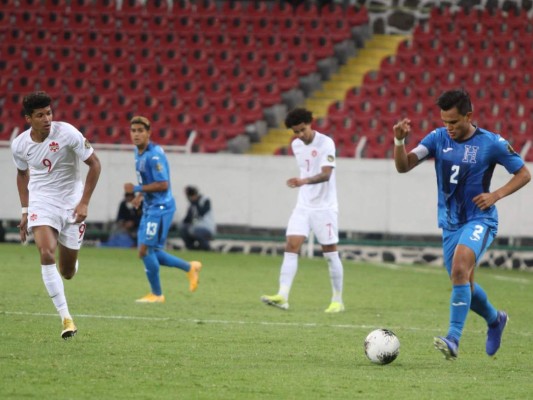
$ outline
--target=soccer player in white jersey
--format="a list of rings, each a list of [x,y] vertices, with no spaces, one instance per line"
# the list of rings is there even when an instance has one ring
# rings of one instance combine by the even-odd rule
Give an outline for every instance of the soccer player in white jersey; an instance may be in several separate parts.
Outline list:
[[[31,127],[14,139],[11,145],[14,162],[17,168],[17,186],[22,208],[22,218],[19,226],[21,242],[26,242],[28,232],[33,232],[35,243],[39,252],[43,282],[62,320],[61,338],[68,339],[77,334],[77,329],[69,312],[62,277],[69,280],[75,275],[78,265],[77,259],[85,231],[85,223],[90,199],[99,178],[101,167],[99,160],[90,144],[75,127],[65,122],[54,122],[51,106],[51,98],[44,92],[34,92],[23,98],[23,105],[26,121]],[[84,185],[80,177],[79,160],[85,162],[89,168]],[[56,251],[59,247],[59,264],[56,266]]]
[[[338,236],[338,209],[335,174],[336,160],[335,144],[331,138],[312,129],[311,124],[313,119],[311,111],[301,108],[290,111],[285,120],[286,127],[293,130],[296,137],[291,146],[301,173],[299,177],[290,178],[287,182],[287,186],[291,188],[300,188],[297,203],[289,220],[286,232],[286,246],[279,279],[279,292],[275,295],[261,295],[261,301],[268,305],[274,306],[285,310],[289,308],[289,293],[298,268],[298,257],[302,245],[312,229],[321,246],[324,258],[327,260],[333,293],[330,305],[324,312],[331,313],[336,313],[344,311],[344,306],[342,298],[343,280],[343,266],[337,250]]]

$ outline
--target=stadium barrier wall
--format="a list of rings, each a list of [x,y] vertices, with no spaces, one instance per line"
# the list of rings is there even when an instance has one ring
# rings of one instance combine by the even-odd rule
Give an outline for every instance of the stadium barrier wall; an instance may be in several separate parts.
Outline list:
[[[183,191],[185,186],[190,184],[197,185],[200,191],[211,198],[217,223],[224,225],[239,225],[258,228],[283,229],[296,202],[297,190],[288,188],[284,182],[299,173],[293,156],[257,156],[226,154],[185,154],[169,153],[172,186],[178,207],[174,221],[181,220],[188,204]],[[437,195],[433,162],[427,161],[408,174],[397,174],[392,160],[367,160],[342,158],[337,160],[337,182],[339,201],[339,227],[341,231],[372,233],[427,235],[438,235],[436,212]],[[90,205],[89,220],[95,222],[107,222],[115,219],[119,203],[123,196],[123,183],[136,181],[132,151],[98,151],[102,166],[102,174]],[[533,237],[533,214],[530,210],[533,200],[533,183],[520,191],[498,203],[500,218],[499,235],[511,237]],[[20,204],[16,187],[16,171],[9,148],[0,148],[0,166],[4,172],[0,177],[0,186],[6,188],[0,206],[0,219],[13,220],[20,218]],[[498,167],[495,172],[492,189],[499,187],[511,177],[504,168]],[[86,175],[86,166],[82,163],[82,176]]]

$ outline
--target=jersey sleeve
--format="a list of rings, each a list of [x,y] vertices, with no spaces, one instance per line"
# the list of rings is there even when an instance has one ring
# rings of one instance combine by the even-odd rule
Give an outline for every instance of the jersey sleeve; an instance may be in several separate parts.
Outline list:
[[[18,170],[24,171],[28,169],[29,167],[27,162],[23,157],[23,152],[21,148],[20,140],[14,140],[11,144],[11,148],[13,160],[15,165]]]
[[[333,140],[329,138],[328,139],[330,140],[326,140],[324,144],[324,150],[322,156],[322,158],[320,164],[321,167],[327,166],[336,167],[336,155],[335,144]]]
[[[495,148],[494,153],[496,157],[496,162],[502,165],[509,173],[513,174],[517,172],[524,165],[524,161],[522,159],[514,150],[508,141],[499,135],[497,135],[497,139],[495,142]]]
[[[149,158],[148,163],[151,170],[152,176],[154,182],[169,181],[169,172],[167,169],[166,155],[161,148],[157,148],[157,150],[153,151]]]
[[[71,145],[73,150],[82,161],[86,160],[93,154],[94,150],[89,142],[83,135],[80,131],[73,126],[69,124],[67,124],[70,135],[72,139]]]
[[[437,130],[434,130],[428,134],[420,141],[420,145],[424,146],[427,149],[428,153],[425,158],[434,157],[434,156],[436,152],[437,135]]]

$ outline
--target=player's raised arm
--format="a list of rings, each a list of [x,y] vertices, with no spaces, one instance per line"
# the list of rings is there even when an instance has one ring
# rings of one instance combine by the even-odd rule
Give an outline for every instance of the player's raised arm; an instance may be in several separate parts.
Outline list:
[[[407,118],[405,118],[393,126],[394,138],[394,153],[395,165],[398,172],[403,173],[408,172],[418,164],[418,157],[413,153],[407,153],[405,146],[405,139],[411,131],[411,121]]]

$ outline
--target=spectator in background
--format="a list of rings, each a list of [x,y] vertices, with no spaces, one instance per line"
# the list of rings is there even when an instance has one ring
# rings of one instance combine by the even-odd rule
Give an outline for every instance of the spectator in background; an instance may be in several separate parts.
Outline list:
[[[137,243],[137,233],[141,218],[142,214],[142,204],[136,208],[133,204],[133,199],[135,198],[135,194],[132,192],[125,192],[124,197],[119,206],[116,222],[118,230],[128,234],[134,242],[135,247]]]
[[[116,220],[109,237],[108,241],[101,245],[105,247],[121,247],[129,248],[137,246],[138,229],[142,215],[142,204],[136,207],[133,201],[135,196],[134,192],[125,192],[124,197],[120,204]]]
[[[187,249],[192,250],[210,250],[210,242],[216,233],[216,225],[213,214],[210,199],[200,194],[197,188],[193,186],[186,186],[185,193],[189,203],[189,207],[186,215],[180,228],[180,235],[184,242]]]

